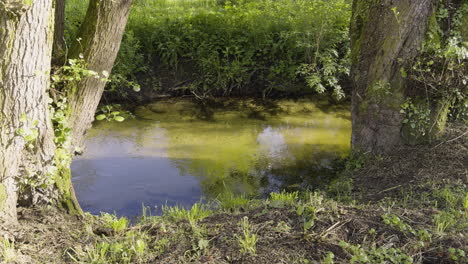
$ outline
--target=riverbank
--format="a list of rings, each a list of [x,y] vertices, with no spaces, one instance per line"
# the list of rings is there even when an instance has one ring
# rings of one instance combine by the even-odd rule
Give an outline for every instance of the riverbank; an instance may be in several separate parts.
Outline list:
[[[189,211],[176,207],[164,208],[164,216],[150,216],[148,211],[141,219],[140,223],[129,227],[126,220],[107,215],[99,217],[88,215],[82,217],[70,216],[48,209],[19,209],[19,225],[8,227],[0,226],[0,236],[6,238],[0,245],[0,260],[6,256],[14,263],[237,263],[465,263],[468,240],[467,150],[468,144],[465,124],[450,126],[444,138],[427,146],[408,147],[402,148],[385,157],[353,156],[343,163],[341,175],[324,190],[313,192],[272,194],[268,200],[251,200],[240,197],[221,197],[211,205],[196,205]]]

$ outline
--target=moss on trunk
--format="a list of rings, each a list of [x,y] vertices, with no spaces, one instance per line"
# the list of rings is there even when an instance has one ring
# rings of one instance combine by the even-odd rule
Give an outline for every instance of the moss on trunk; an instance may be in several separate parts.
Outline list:
[[[81,214],[83,213],[75,194],[71,179],[71,167],[70,169],[71,161],[71,156],[68,150],[61,148],[57,148],[55,155],[55,163],[57,167],[57,171],[54,178],[56,187],[59,191],[59,205],[68,212],[72,214]]]
[[[5,203],[7,196],[6,198],[7,193],[6,192],[6,188],[4,184],[0,183],[0,211],[2,211],[5,205]]]
[[[424,39],[427,29],[427,19],[433,12],[431,0],[413,2],[400,0],[396,1],[381,0],[377,1],[355,0],[353,6],[353,13],[350,30],[351,40],[351,59],[352,63],[351,76],[353,83],[352,110],[352,144],[354,149],[379,153],[386,152],[403,142],[400,134],[402,126],[403,117],[400,113],[401,106],[405,101],[405,92],[407,88],[407,81],[401,72],[403,67],[407,66],[418,53],[418,49]]]

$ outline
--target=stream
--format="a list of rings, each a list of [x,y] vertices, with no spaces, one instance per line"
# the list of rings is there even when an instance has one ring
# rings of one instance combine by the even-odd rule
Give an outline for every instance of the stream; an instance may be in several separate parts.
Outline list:
[[[327,102],[307,100],[282,100],[266,105],[247,100],[226,101],[209,110],[202,109],[189,100],[172,99],[139,107],[135,111],[136,118],[120,122],[96,121],[87,136],[85,153],[74,160],[72,164],[73,182],[78,199],[83,209],[93,214],[107,212],[132,218],[141,214],[143,205],[151,207],[152,214],[159,214],[163,205],[179,205],[188,207],[202,199],[213,199],[224,193],[243,194],[258,198],[269,192],[283,189],[308,188],[318,184],[331,174],[331,162],[335,159],[346,155],[350,147],[351,124],[348,105],[332,105]]]

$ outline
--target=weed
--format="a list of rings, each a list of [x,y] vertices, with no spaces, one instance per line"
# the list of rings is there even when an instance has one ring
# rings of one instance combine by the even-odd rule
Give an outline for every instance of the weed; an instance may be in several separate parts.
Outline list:
[[[270,193],[270,197],[269,201],[270,201],[269,205],[275,208],[282,208],[286,206],[288,207],[292,207],[297,203],[299,195],[298,192],[289,192],[283,191],[280,193]]]
[[[327,193],[332,196],[337,198],[337,200],[345,202],[350,202],[353,200],[351,196],[353,187],[353,179],[347,176],[343,175],[335,179],[330,182],[327,187]]]
[[[450,259],[458,263],[466,263],[467,260],[466,253],[463,249],[459,249],[453,248],[452,247],[448,249],[448,251]]]
[[[393,214],[392,214],[387,213],[382,215],[383,222],[386,224],[396,228],[402,232],[405,233],[409,233],[415,235],[416,235],[416,231],[408,224],[406,223],[397,216]]]
[[[334,256],[333,252],[327,252],[327,253],[324,257],[321,263],[324,264],[332,264],[336,263],[334,262],[335,254]]]
[[[251,200],[246,197],[244,194],[237,196],[230,192],[228,192],[220,195],[218,195],[217,200],[220,206],[223,210],[230,211],[236,211],[242,208],[244,208],[248,206]]]
[[[101,216],[101,218],[105,221],[105,225],[110,228],[112,228],[113,231],[117,233],[121,233],[127,229],[129,222],[127,218],[123,217],[119,218],[115,215],[110,214],[106,213],[102,213]]]
[[[280,221],[273,229],[274,231],[282,233],[289,233],[291,231],[292,227],[287,223],[283,221]]]
[[[383,247],[378,247],[372,246],[369,248],[364,248],[360,245],[353,245],[343,241],[338,244],[346,251],[351,254],[351,258],[349,260],[350,263],[362,263],[379,264],[390,263],[409,264],[413,263],[413,259],[405,253],[399,249]]]
[[[246,217],[243,217],[240,223],[243,235],[241,236],[237,236],[241,249],[241,253],[246,254],[256,255],[256,243],[258,242],[258,238],[256,234],[252,233],[252,227],[249,222],[248,216],[244,216]]]
[[[170,242],[169,239],[165,238],[162,238],[155,243],[154,248],[156,256],[158,256],[164,253]]]
[[[189,222],[189,223],[193,225],[204,218],[209,216],[214,212],[207,207],[209,206],[199,203],[197,203],[192,206],[190,210],[188,210],[182,207],[178,206],[168,207],[170,206],[163,206],[162,210],[164,216],[169,218],[174,221],[180,221],[185,220]]]
[[[439,233],[442,233],[446,231],[450,228],[456,225],[457,221],[455,216],[452,212],[442,211],[434,216],[435,231]]]
[[[69,252],[68,254],[72,260],[78,263],[106,264],[111,263],[121,263],[126,264],[143,262],[148,256],[147,252],[148,246],[146,240],[148,239],[146,234],[135,231],[129,231],[124,237],[116,239],[112,241],[108,240],[94,244],[94,246],[88,247],[83,250],[80,246],[71,250],[77,255],[73,257]]]
[[[447,208],[455,208],[457,205],[459,199],[458,196],[451,188],[446,187],[441,189],[440,190],[434,191],[433,195],[437,200],[442,202],[442,204],[441,205]],[[439,204],[436,204],[437,208]]]
[[[464,210],[468,210],[468,193],[466,193],[463,199],[462,205],[463,203],[463,208]]]
[[[17,256],[16,249],[15,251],[15,246],[14,242],[11,242],[7,239],[2,239],[1,249],[0,254],[2,260],[6,263],[14,262]]]

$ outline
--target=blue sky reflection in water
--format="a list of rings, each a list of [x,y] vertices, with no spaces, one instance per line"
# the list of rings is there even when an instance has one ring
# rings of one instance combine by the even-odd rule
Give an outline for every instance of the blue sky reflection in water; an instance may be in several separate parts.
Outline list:
[[[167,204],[189,206],[203,198],[214,198],[222,192],[243,193],[253,196],[291,186],[303,186],[312,185],[327,175],[327,168],[334,158],[345,155],[349,149],[350,131],[349,111],[346,106],[329,106],[308,101],[279,101],[272,107],[259,106],[245,100],[209,113],[209,118],[190,102],[181,100],[158,103],[137,108],[137,119],[119,123],[98,122],[89,133],[86,143],[86,152],[75,159],[72,165],[73,181],[78,198],[84,210],[97,215],[101,211],[132,217],[142,214],[142,204],[153,207]]]

